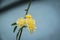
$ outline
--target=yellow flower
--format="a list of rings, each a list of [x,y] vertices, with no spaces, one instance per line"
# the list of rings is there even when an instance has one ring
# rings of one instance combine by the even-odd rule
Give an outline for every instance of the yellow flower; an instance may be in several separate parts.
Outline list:
[[[31,31],[31,33],[35,31],[36,28],[35,25],[31,24],[32,25],[28,25],[28,29],[30,33]]]
[[[28,13],[25,17],[29,19],[33,17],[29,14]]]
[[[31,19],[26,19],[27,29],[28,27],[29,32],[31,32],[31,33],[35,31],[36,27],[35,26],[35,20]]]
[[[35,26],[35,21],[30,14],[28,14],[24,17],[27,17],[25,19],[23,18],[19,18],[16,23],[17,23],[17,26],[24,27],[22,26],[26,25],[29,31],[30,33],[31,31],[31,33],[35,31],[36,27]]]
[[[31,25],[29,24],[35,24],[35,20],[33,19],[27,19],[26,23],[27,21],[27,24]]]
[[[23,18],[19,18],[16,23],[17,23],[18,26],[22,26],[21,27],[25,25],[25,19]]]

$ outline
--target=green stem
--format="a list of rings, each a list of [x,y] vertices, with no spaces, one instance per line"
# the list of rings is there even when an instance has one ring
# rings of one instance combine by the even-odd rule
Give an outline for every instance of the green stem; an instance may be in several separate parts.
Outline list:
[[[26,12],[26,16],[28,12],[31,4],[32,0],[30,0],[30,1],[26,10],[25,9]]]
[[[25,9],[26,12],[26,16],[28,12],[31,4],[32,0],[30,0],[30,1],[26,10]],[[24,27],[22,27],[20,31],[21,31],[19,37],[19,39],[18,40],[22,39],[21,38],[22,32]]]
[[[22,33],[23,29],[24,28],[21,28],[19,38],[18,40],[22,39],[21,38]]]

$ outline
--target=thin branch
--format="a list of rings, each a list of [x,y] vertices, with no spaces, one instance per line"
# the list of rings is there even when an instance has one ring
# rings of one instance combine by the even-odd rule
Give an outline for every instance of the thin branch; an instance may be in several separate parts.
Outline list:
[[[23,26],[20,31],[19,39],[18,40],[22,39],[21,38],[22,33],[23,29]]]
[[[21,27],[18,31],[17,35],[16,36],[16,40],[18,40],[18,38],[20,34],[19,34],[21,31]]]
[[[26,10],[25,9],[26,12],[26,16],[28,12],[31,4],[32,0],[30,0],[30,1]]]
[[[26,10],[25,9],[26,12],[26,16],[28,12],[31,4],[32,0],[30,0],[30,1]],[[22,27],[20,31],[19,39],[18,40],[22,39],[21,38],[22,32],[24,27]]]

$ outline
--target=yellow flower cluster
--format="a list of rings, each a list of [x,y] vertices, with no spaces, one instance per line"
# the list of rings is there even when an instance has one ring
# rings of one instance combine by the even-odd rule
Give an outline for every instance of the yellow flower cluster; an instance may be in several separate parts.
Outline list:
[[[34,31],[36,27],[35,26],[35,21],[30,14],[27,14],[25,17],[25,19],[23,18],[18,19],[16,23],[17,23],[18,26],[23,27],[25,25],[27,25],[27,27],[29,31],[29,32],[33,32]]]
[[[17,23],[18,26],[23,27],[25,24],[25,19],[23,18],[19,18],[16,23]]]

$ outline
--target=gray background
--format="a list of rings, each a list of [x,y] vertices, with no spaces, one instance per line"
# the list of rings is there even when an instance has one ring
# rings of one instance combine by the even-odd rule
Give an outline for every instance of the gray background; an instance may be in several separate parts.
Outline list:
[[[31,34],[29,32],[27,28],[24,28],[22,35],[21,40],[60,40],[60,26],[59,22],[60,24],[59,19],[60,15],[59,17],[60,13],[59,15],[60,11],[60,1],[35,1],[34,3],[33,1],[29,10],[29,12],[33,17],[36,21],[36,26],[37,28],[35,32]],[[24,17],[26,12],[24,11],[27,7],[27,4],[23,4],[25,5],[19,6],[8,11],[3,13],[4,14],[0,14],[0,40],[16,40],[16,38],[15,38],[18,28],[14,34],[13,32],[13,28],[15,28],[10,25],[17,20],[19,18]]]

